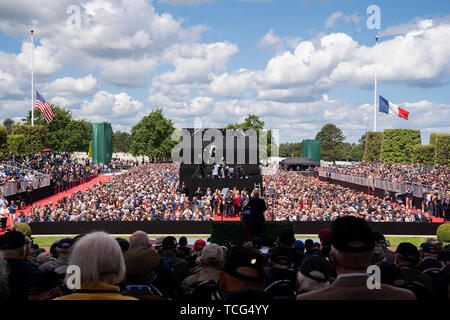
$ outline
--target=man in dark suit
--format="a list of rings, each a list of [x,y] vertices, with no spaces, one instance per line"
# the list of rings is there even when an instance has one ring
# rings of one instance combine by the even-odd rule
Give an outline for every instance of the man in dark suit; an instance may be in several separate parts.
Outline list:
[[[334,267],[338,275],[335,281],[329,286],[325,288],[303,294],[298,297],[299,300],[416,300],[415,295],[411,291],[384,284],[375,284],[373,288],[369,288],[369,284],[373,284],[372,279],[369,279],[368,268],[372,263],[374,253],[375,243],[372,230],[364,220],[351,216],[346,216],[335,220],[332,224],[331,228],[332,240],[331,238],[332,249],[330,253],[330,260]]]
[[[250,238],[247,233],[245,236],[245,242],[256,237],[260,238],[264,238],[263,235],[263,230],[265,218],[264,213],[267,209],[266,204],[264,200],[259,198],[259,191],[255,189],[252,193],[249,201],[247,205],[243,209],[244,216],[243,220],[244,224],[248,225],[250,229]]]

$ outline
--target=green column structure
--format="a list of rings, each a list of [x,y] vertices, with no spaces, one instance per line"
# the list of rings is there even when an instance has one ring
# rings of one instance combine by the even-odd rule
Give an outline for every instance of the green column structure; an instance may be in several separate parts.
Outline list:
[[[92,163],[100,163],[107,164],[111,162],[113,149],[112,138],[112,128],[110,123],[105,122],[101,123],[93,123],[92,130]]]
[[[302,147],[303,145],[303,157],[308,158],[309,158],[314,161],[319,162],[320,162],[321,158],[321,151],[320,153],[321,148],[321,144],[319,140],[303,140]]]

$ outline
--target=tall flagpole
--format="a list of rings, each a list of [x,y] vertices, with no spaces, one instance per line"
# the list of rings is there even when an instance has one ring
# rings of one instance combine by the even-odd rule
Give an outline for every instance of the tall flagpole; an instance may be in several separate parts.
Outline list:
[[[376,132],[376,123],[377,105],[377,70],[376,55],[376,51],[375,53],[375,72],[374,91],[374,132]],[[376,42],[375,47],[377,46],[378,40],[378,35],[376,35]]]
[[[34,71],[33,54],[34,40],[33,35],[34,31],[33,27],[30,27],[31,39],[31,112],[31,125],[34,126],[34,101]]]

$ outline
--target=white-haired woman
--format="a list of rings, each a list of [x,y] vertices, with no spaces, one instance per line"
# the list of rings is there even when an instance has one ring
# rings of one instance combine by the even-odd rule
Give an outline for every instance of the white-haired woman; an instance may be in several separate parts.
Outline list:
[[[120,288],[116,285],[124,279],[125,273],[125,265],[121,249],[117,241],[108,234],[104,232],[94,232],[80,238],[75,244],[72,253],[69,264],[71,266],[78,266],[80,271],[80,289],[75,289],[72,294],[55,299],[58,300],[136,300],[135,298],[124,296],[120,294]],[[72,284],[72,276],[68,275],[65,280]]]

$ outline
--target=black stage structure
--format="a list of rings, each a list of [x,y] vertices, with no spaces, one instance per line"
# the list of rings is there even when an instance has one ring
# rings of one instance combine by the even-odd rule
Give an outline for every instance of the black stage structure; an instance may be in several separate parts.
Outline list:
[[[252,191],[255,187],[263,191],[261,171],[259,167],[259,150],[257,136],[255,130],[229,129],[201,129],[187,128],[181,130],[181,134],[182,142],[180,143],[181,149],[179,155],[182,160],[180,164],[180,188],[183,181],[188,194],[191,198],[199,186],[204,193],[208,187],[214,192],[216,189],[223,190],[224,188]]]

